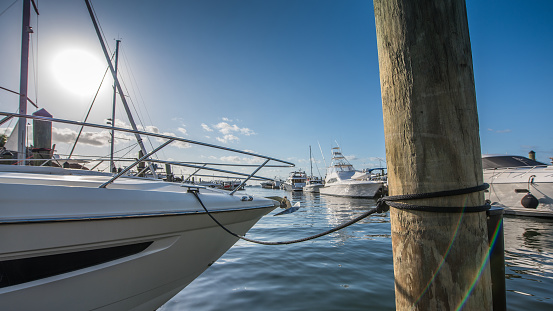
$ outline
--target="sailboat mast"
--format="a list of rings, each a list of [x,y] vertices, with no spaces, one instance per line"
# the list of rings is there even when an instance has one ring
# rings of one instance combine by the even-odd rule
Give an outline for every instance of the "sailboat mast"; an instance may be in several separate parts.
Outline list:
[[[111,141],[110,164],[110,170],[113,172],[117,171],[116,170],[113,157],[114,157],[114,129],[112,129],[111,132]],[[116,108],[117,90],[114,81],[113,90],[113,104],[111,121],[112,123],[112,128],[115,128],[115,118]],[[118,61],[119,45],[121,41],[122,40],[116,40],[115,59],[115,65],[114,67],[115,71],[115,75],[117,75],[118,67]]]
[[[310,154],[310,167],[311,165],[310,170],[310,176],[313,176],[312,167],[313,166],[312,163],[312,153],[311,146],[309,146]]]
[[[104,55],[106,58],[108,65],[113,77],[115,85],[120,96],[121,101],[124,107],[128,117],[131,126],[134,131],[138,131],[137,127],[131,112],[116,74],[111,62],[108,52],[102,37],[96,20],[91,6],[89,0],[85,0],[86,5],[94,27],[101,45]],[[143,154],[148,154],[144,145],[142,139],[138,133],[134,133],[138,144]],[[152,163],[148,162],[150,169],[155,179],[157,175],[153,166]]]
[[[30,10],[31,0],[23,0],[22,38],[21,55],[20,80],[20,90],[19,113],[25,115],[27,114],[27,100],[28,78],[28,68],[29,46],[30,33],[32,33],[32,29],[30,26]],[[18,123],[18,161],[19,165],[25,165],[26,153],[26,118],[20,116]]]

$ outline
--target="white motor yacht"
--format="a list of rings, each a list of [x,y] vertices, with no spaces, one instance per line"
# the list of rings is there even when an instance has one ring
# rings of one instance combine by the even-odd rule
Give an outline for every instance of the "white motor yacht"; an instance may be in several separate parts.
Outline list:
[[[184,288],[226,252],[239,239],[221,228],[210,216],[238,235],[244,235],[260,218],[280,205],[276,200],[234,194],[240,187],[230,192],[184,183],[164,181],[156,175],[156,163],[166,164],[166,181],[170,175],[169,166],[180,166],[200,170],[214,171],[243,178],[242,187],[249,178],[262,178],[255,174],[270,161],[280,162],[279,167],[292,167],[291,163],[256,154],[162,134],[138,131],[129,114],[133,129],[52,118],[51,116],[26,114],[26,89],[20,92],[20,113],[0,112],[0,125],[14,118],[19,120],[16,150],[3,150],[0,162],[0,309],[8,310],[155,310]],[[79,169],[69,168],[75,165],[74,158],[54,157],[51,134],[52,122],[136,135],[142,154],[138,159],[120,159],[121,169],[113,173],[103,173],[90,170],[79,164]],[[259,158],[264,162],[250,174],[219,169],[212,163],[164,161],[157,158],[158,151],[175,142],[182,143]],[[26,143],[26,123],[31,120],[38,123],[32,129],[45,129],[36,135],[47,147],[31,152]],[[164,141],[149,153],[141,142],[145,135]],[[121,88],[109,56],[105,53],[119,95],[126,108],[125,94]],[[23,0],[23,29],[29,29],[30,0]],[[115,161],[112,157],[85,161],[91,164]],[[26,81],[26,72],[22,71],[21,81]],[[86,1],[92,18],[92,10]]]
[[[231,247],[237,240],[218,226],[206,213],[192,191],[198,191],[197,195],[215,218],[237,234],[243,235],[263,216],[279,206],[278,202],[262,198],[230,195],[226,192],[196,186],[128,176],[119,178],[105,188],[100,187],[112,178],[111,174],[104,174],[53,167],[41,167],[10,165],[0,165],[0,192],[3,196],[0,216],[0,259],[0,301],[6,310],[131,310],[155,310],[190,283]]]
[[[484,182],[488,183],[491,187],[487,190],[486,197],[493,204],[513,208],[524,208],[521,202],[523,197],[529,193],[537,199],[538,203],[537,209],[553,211],[553,166],[521,156],[505,155],[483,155],[482,159]]]
[[[307,177],[305,172],[303,171],[292,171],[288,177],[282,184],[283,189],[289,191],[303,191],[303,187],[306,185]]]
[[[327,170],[324,186],[319,189],[320,193],[326,195],[349,197],[374,198],[381,190],[384,185],[384,182],[380,180],[370,180],[370,174],[354,170],[354,168],[343,155],[339,147],[334,147],[332,150],[332,161]]]
[[[314,176],[311,176],[307,178],[306,184],[303,188],[303,192],[314,193],[319,193],[321,188],[324,186],[323,180],[318,178]]]

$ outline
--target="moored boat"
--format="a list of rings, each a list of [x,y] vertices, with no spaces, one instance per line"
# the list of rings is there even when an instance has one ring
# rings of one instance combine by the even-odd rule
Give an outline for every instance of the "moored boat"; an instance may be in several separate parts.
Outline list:
[[[334,147],[332,150],[332,161],[327,170],[324,186],[319,189],[321,194],[328,195],[350,197],[371,198],[375,197],[380,192],[384,185],[384,182],[380,180],[371,180],[370,175],[364,172],[356,171],[343,155],[339,147]]]
[[[303,186],[303,191],[309,193],[319,193],[321,188],[324,186],[323,179],[314,175],[313,172],[313,159],[311,151],[311,146],[309,147],[310,153],[310,176],[307,177],[305,186]]]
[[[238,238],[227,233],[216,224],[209,214],[235,233],[243,235],[263,216],[279,206],[278,202],[269,199],[236,195],[236,191],[250,179],[270,161],[283,163],[285,167],[292,167],[291,163],[252,153],[162,134],[137,130],[135,125],[130,129],[54,118],[50,116],[26,115],[26,106],[20,106],[21,113],[0,112],[0,125],[14,118],[19,118],[23,128],[19,127],[17,150],[5,150],[10,159],[0,162],[13,165],[0,165],[0,190],[2,201],[0,214],[0,259],[0,299],[3,310],[155,310],[189,284],[232,246]],[[26,146],[26,125],[29,120],[41,122],[51,130],[52,123],[81,126],[136,135],[143,155],[136,159],[123,159],[120,163],[125,167],[110,174],[87,169],[81,164],[78,169],[70,168],[69,162],[76,159],[54,157],[51,136],[47,139],[47,149],[38,157]],[[221,170],[206,164],[160,160],[156,157],[159,151],[175,142],[200,146],[258,158],[264,161],[251,174]],[[155,163],[221,172],[245,178],[233,191],[223,191],[186,183],[163,181],[156,173]],[[164,141],[148,152],[141,142],[146,135]],[[29,29],[30,0],[24,0],[23,29]],[[125,97],[108,56],[106,57],[121,99],[126,107]],[[20,91],[21,103],[27,105],[26,91]],[[168,169],[165,180],[173,180]],[[26,81],[26,72],[22,71],[21,81]],[[99,164],[110,158],[93,161]],[[50,166],[53,161],[62,165]]]
[[[306,179],[306,184],[303,188],[303,191],[309,193],[319,193],[321,188],[324,186],[323,180],[315,176],[311,176]]]
[[[526,207],[553,212],[553,166],[521,156],[507,155],[483,155],[482,158],[484,182],[489,184],[490,186],[486,193],[486,197],[492,204],[512,208],[522,208]],[[522,202],[525,196],[531,201],[529,194],[537,200],[533,201],[536,206],[531,206]]]
[[[303,187],[306,185],[307,177],[305,172],[300,170],[301,171],[295,171],[291,172],[287,179],[282,183],[282,186],[284,190],[291,191],[303,191]]]

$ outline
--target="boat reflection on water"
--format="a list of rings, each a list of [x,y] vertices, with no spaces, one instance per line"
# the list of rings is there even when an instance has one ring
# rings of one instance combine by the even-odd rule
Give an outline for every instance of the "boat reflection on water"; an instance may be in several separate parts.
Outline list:
[[[553,301],[551,301],[553,284],[553,220],[525,217],[512,217],[506,216],[504,220],[505,236],[505,261],[506,267],[505,271],[507,295],[507,304],[510,310],[544,310],[553,308]]]
[[[372,208],[376,207],[376,199],[327,196],[323,195],[318,197],[326,208],[327,212],[325,216],[328,222],[329,227],[334,227],[346,222],[362,214]],[[387,214],[374,214],[369,217],[363,219],[356,224],[334,233],[338,235],[341,242],[343,242],[352,237],[371,240],[375,238],[380,238],[382,237],[389,238],[390,234],[372,234],[364,229],[360,230],[358,226],[379,223],[389,223],[389,218]]]

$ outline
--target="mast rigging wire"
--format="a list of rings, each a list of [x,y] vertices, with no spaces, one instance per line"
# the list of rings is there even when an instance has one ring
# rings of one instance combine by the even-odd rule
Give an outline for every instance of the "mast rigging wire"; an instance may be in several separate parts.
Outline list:
[[[0,17],[6,12],[14,5],[20,0],[16,0],[11,4],[4,10],[0,13]]]
[[[86,115],[83,122],[87,122],[87,120],[89,116],[96,99],[102,86],[106,76],[109,69],[109,65],[104,74],[100,84],[94,97]],[[80,137],[85,126],[81,126],[81,127],[71,150],[69,154],[68,159],[70,159],[73,154],[74,151]],[[113,56],[112,54],[112,58],[113,60]],[[114,122],[114,120],[111,121]]]

